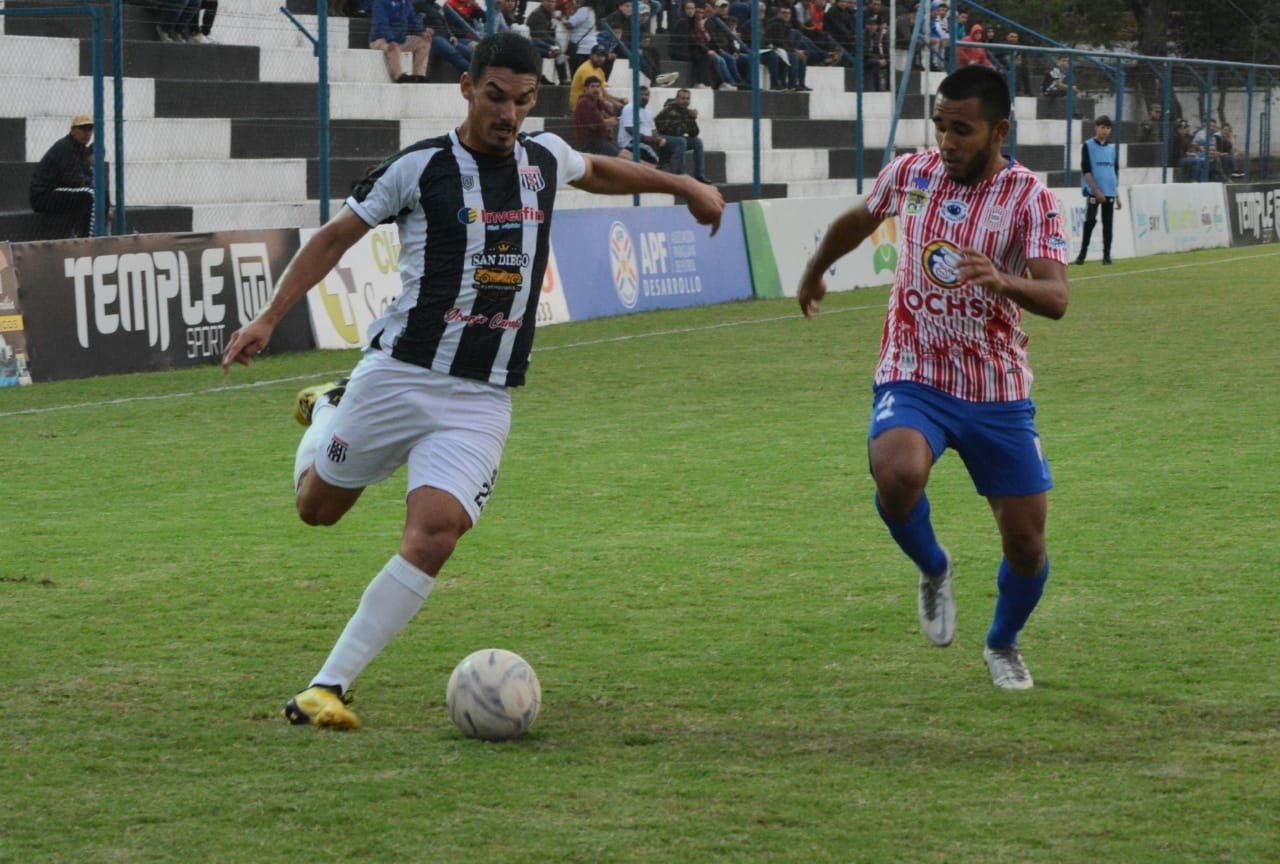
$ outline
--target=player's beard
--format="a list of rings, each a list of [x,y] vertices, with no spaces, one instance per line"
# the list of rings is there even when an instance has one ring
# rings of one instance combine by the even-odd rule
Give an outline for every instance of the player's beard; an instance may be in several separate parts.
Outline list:
[[[988,146],[962,167],[960,174],[953,174],[949,171],[947,172],[950,179],[962,185],[973,185],[981,181],[988,167],[992,160],[994,148],[989,139]]]

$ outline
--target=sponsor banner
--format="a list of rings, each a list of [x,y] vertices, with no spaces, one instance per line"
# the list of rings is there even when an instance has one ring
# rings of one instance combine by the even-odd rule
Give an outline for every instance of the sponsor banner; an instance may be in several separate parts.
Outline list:
[[[1134,252],[1140,257],[1163,253],[1229,246],[1230,234],[1223,186],[1214,182],[1134,186],[1128,189],[1130,216],[1134,238]]]
[[[8,242],[0,242],[0,389],[32,383],[28,368],[24,323],[19,305],[15,274],[11,264],[11,254]]]
[[[666,308],[695,306],[751,298],[752,290],[740,211],[735,204],[725,208],[718,233],[712,238],[707,227],[697,224],[684,206],[568,210],[556,214],[552,229],[553,246],[558,250],[558,284],[562,289],[572,321]]]
[[[337,266],[306,295],[316,347],[330,349],[361,348],[367,343],[369,325],[383,314],[402,289],[399,261],[400,240],[397,225],[378,225],[345,252]],[[561,323],[569,320],[554,254],[549,259],[537,313],[537,324],[542,325]],[[305,244],[318,229],[303,229],[300,241]]]
[[[204,365],[217,361],[231,333],[251,320],[272,299],[278,278],[298,247],[298,231],[282,229],[204,234],[154,234],[16,244],[12,248],[33,381],[43,381]],[[306,309],[299,304],[277,326],[268,350],[274,352],[313,348]]]
[[[382,315],[401,290],[402,284],[398,267],[400,244],[398,229],[395,225],[379,225],[368,232],[345,252],[334,269],[306,295],[316,347],[330,349],[359,348],[367,342],[369,324]],[[304,245],[319,229],[301,230],[300,240]]]
[[[1057,198],[1060,206],[1064,227],[1067,233],[1070,246],[1070,257],[1073,262],[1079,253],[1083,237],[1083,228],[1086,216],[1087,200],[1078,187],[1054,188],[1050,190]],[[1129,203],[1121,200],[1122,208],[1113,212],[1113,232],[1111,254],[1112,259],[1135,258],[1133,223],[1128,215]],[[1095,262],[1102,260],[1103,243],[1101,211],[1099,207],[1097,222],[1091,234],[1088,259]]]
[[[772,199],[750,203],[760,208],[768,250],[762,248],[758,228],[749,234],[752,265],[765,272],[757,272],[758,296],[779,296],[794,297],[804,268],[833,221],[857,202],[857,198],[840,197],[796,200]],[[892,284],[897,266],[899,233],[895,217],[882,223],[865,242],[835,263],[824,276],[830,291],[841,291]],[[768,272],[767,261],[771,255],[776,267],[776,275]]]
[[[1230,184],[1224,187],[1230,220],[1231,246],[1279,242],[1280,238],[1277,225],[1277,217],[1280,213],[1280,183],[1264,184]]]

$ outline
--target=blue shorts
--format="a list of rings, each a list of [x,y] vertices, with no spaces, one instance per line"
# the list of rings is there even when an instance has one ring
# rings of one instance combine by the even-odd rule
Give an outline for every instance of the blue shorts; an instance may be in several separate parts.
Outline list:
[[[963,400],[922,384],[898,381],[886,383],[875,387],[869,439],[891,428],[908,427],[917,430],[926,438],[936,462],[948,447],[955,449],[964,462],[978,493],[987,497],[1025,496],[1044,492],[1053,487],[1048,464],[1034,422],[1035,408],[1030,399],[1002,402],[974,402]]]

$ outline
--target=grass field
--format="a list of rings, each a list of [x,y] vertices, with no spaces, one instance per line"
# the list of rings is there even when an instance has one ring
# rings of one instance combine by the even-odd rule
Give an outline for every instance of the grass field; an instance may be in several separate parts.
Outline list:
[[[937,530],[956,558],[960,636],[949,650],[931,648],[915,625],[915,574],[875,517],[863,442],[885,290],[829,297],[819,318],[806,323],[788,299],[554,326],[540,333],[529,387],[517,392],[514,425],[497,491],[481,523],[463,541],[422,613],[355,685],[363,731],[341,735],[285,725],[277,711],[315,672],[369,580],[396,548],[403,511],[403,474],[370,491],[338,527],[306,528],[294,516],[289,478],[299,430],[289,413],[296,388],[351,366],[352,352],[269,358],[225,381],[212,369],[47,384],[0,393],[5,513],[0,522],[0,862],[708,862],[1274,862],[1280,859],[1280,539],[1280,251],[1263,246],[1072,268],[1072,306],[1063,321],[1029,320],[1041,430],[1057,483],[1050,505],[1051,583],[1021,642],[1038,686],[1027,694],[996,691],[981,661],[999,554],[993,520],[953,454],[938,464],[930,489]],[[443,710],[445,680],[464,654],[489,645],[514,649],[533,663],[543,683],[544,711],[527,738],[498,746],[462,739]]]

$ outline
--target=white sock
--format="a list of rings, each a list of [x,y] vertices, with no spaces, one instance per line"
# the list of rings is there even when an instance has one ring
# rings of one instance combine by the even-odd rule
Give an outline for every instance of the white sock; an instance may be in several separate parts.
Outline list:
[[[303,473],[315,464],[319,442],[327,437],[334,415],[335,406],[326,399],[322,402],[318,401],[313,408],[311,425],[306,429],[299,444],[295,458],[294,479],[294,490],[297,491]]]
[[[391,558],[366,589],[356,612],[349,621],[320,671],[308,686],[337,685],[345,692],[360,673],[413,618],[426,600],[436,580],[398,555]]]

